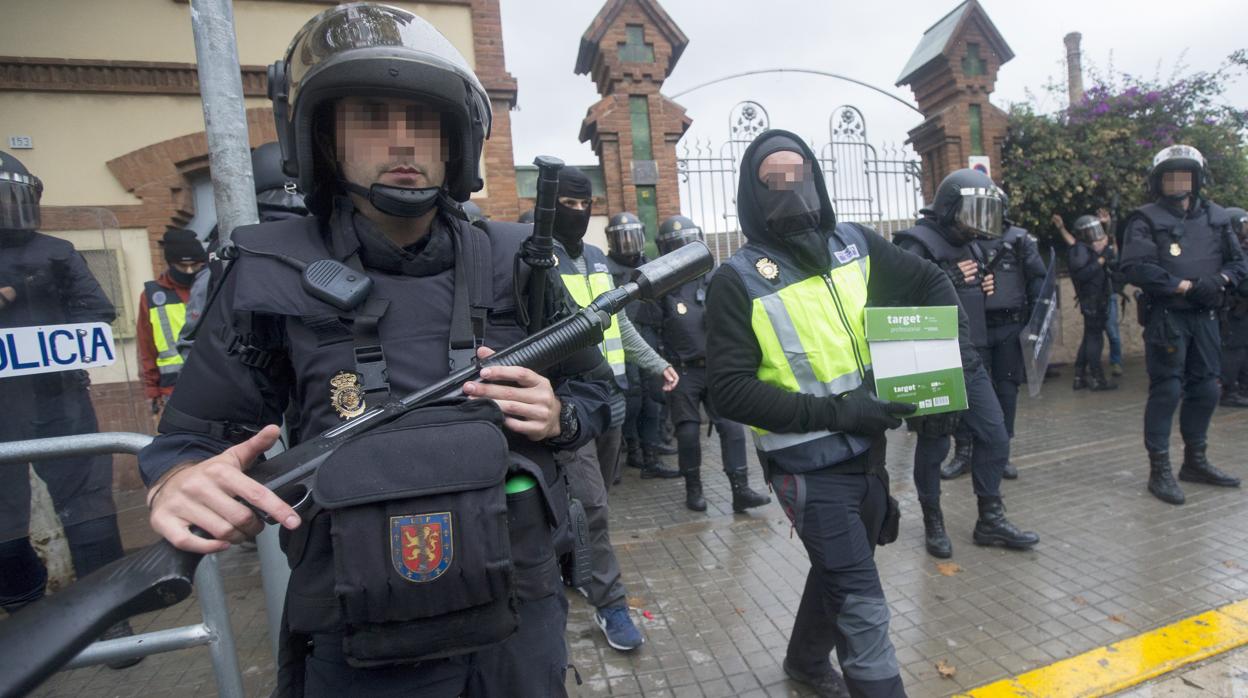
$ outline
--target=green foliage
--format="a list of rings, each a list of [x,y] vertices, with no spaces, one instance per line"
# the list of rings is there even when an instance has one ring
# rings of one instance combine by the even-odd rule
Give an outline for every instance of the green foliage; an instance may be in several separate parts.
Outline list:
[[[1206,197],[1225,206],[1248,206],[1248,110],[1237,109],[1220,100],[1233,74],[1248,66],[1248,53],[1239,50],[1218,71],[1196,73],[1170,81],[1144,80],[1123,74],[1114,79],[1096,79],[1081,102],[1056,115],[1038,114],[1030,104],[1017,104],[1010,107],[1008,135],[1003,150],[1004,189],[1010,194],[1011,216],[1020,225],[1045,238],[1057,234],[1050,220],[1053,213],[1061,214],[1069,227],[1078,215],[1095,212],[1098,207],[1115,208],[1119,217],[1147,201],[1146,178],[1154,154],[1166,146],[1182,143],[1198,148],[1206,158],[1212,183],[1201,191]]]

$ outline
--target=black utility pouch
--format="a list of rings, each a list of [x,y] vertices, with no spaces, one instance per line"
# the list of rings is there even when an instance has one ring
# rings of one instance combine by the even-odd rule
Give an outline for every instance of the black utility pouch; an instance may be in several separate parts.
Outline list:
[[[510,454],[501,427],[503,416],[492,401],[469,401],[419,409],[341,446],[320,468],[314,490],[315,502],[331,515],[335,587],[345,631],[343,652],[351,665],[361,667],[413,662],[470,653],[503,641],[517,629],[505,483]]]
[[[890,544],[897,540],[899,533],[900,515],[901,517],[899,503],[893,496],[887,496],[886,513],[877,540],[877,545],[882,546]]]

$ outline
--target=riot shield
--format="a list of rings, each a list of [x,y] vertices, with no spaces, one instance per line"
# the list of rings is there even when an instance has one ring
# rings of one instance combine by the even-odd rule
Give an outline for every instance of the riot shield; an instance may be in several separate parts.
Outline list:
[[[153,275],[147,229],[120,230],[112,211],[98,208],[59,208],[54,231],[32,233],[0,231],[7,239],[0,254],[0,403],[5,413],[0,423],[0,544],[0,606],[9,613],[121,556],[124,549],[149,542],[152,536],[146,522],[143,491],[134,456],[91,453],[52,456],[46,445],[34,444],[32,440],[55,438],[74,441],[74,447],[98,440],[102,432],[154,433],[150,402],[143,397],[135,344],[139,299],[135,292]]]
[[[1051,254],[1045,278],[1035,306],[1028,321],[1019,335],[1026,375],[1029,394],[1033,398],[1039,395],[1050,359],[1060,331],[1061,321],[1055,254]]]

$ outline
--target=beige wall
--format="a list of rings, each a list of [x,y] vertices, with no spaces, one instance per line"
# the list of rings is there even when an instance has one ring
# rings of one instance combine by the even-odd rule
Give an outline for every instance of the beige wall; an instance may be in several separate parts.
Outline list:
[[[34,149],[12,152],[45,184],[44,205],[122,205],[139,203],[139,199],[128,193],[106,167],[109,160],[164,140],[204,130],[202,104],[198,97],[0,92],[0,147],[7,148],[7,138],[13,134],[33,137]],[[247,99],[247,107],[267,106],[266,99]]]
[[[11,56],[182,62],[195,62],[189,3],[170,0],[11,0],[4,2],[3,20],[0,24],[0,53]],[[296,31],[310,18],[328,7],[323,3],[262,0],[235,0],[234,8],[240,60],[245,65],[265,65],[282,57]],[[418,14],[434,24],[466,58],[470,65],[475,65],[469,7],[405,2],[389,2]]]
[[[142,293],[143,284],[150,279],[151,255],[147,231],[142,229],[60,231],[49,234],[69,241],[78,250],[112,249],[119,250],[123,276],[121,294],[113,293],[114,297],[121,297],[126,308],[117,307],[118,315],[135,321],[139,298]],[[139,370],[133,328],[129,328],[124,339],[116,339],[116,363],[110,366],[89,370],[93,383],[99,384],[139,380]]]

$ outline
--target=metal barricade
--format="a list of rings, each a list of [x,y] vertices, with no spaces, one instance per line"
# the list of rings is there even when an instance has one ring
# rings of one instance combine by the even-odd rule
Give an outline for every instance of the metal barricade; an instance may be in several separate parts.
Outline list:
[[[194,586],[204,620],[199,624],[139,634],[129,637],[97,642],[85,649],[63,668],[70,669],[141,657],[153,654],[207,645],[211,655],[219,695],[228,698],[243,698],[243,686],[217,555],[208,555],[200,562],[195,575]],[[122,453],[136,454],[152,440],[151,436],[136,433],[110,432],[67,436],[0,443],[0,466],[68,456]]]

